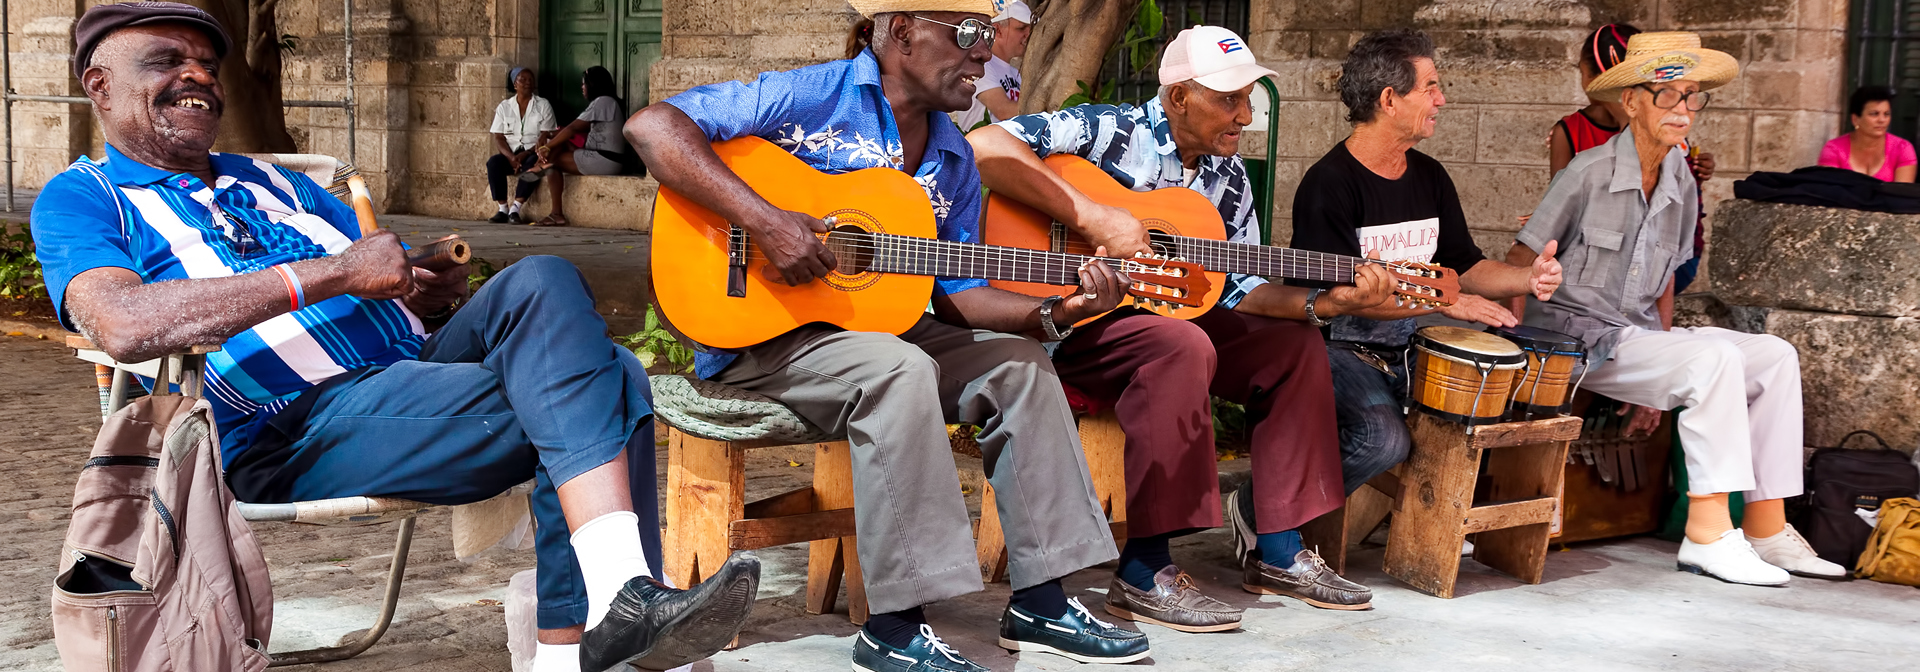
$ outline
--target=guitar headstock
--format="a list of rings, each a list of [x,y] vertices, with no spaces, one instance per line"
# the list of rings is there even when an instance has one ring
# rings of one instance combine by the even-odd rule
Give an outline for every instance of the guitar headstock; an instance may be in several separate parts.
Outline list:
[[[1127,274],[1129,282],[1128,293],[1134,304],[1144,307],[1202,307],[1212,284],[1201,266],[1181,259],[1143,253],[1128,259],[1117,259],[1117,270]]]
[[[1391,273],[1394,280],[1393,292],[1396,306],[1407,307],[1440,308],[1452,305],[1460,289],[1459,279],[1456,271],[1436,264],[1403,261],[1399,262],[1379,262]]]

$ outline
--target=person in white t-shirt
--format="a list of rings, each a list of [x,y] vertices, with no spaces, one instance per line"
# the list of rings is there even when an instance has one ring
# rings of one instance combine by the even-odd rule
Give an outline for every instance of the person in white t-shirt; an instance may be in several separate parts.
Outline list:
[[[994,123],[1020,115],[1021,74],[1009,61],[1024,55],[1031,28],[1032,16],[1030,8],[1023,0],[1008,0],[1001,5],[1000,13],[993,18],[997,36],[992,46],[992,57],[985,67],[985,74],[975,82],[975,96],[971,108],[954,115],[956,123],[962,130],[970,130],[985,123]]]
[[[511,175],[533,169],[541,159],[534,149],[547,140],[557,127],[550,102],[534,93],[536,80],[533,70],[517,66],[509,72],[510,89],[515,95],[504,100],[497,106],[490,130],[495,153],[487,161],[489,188],[498,210],[488,221],[499,223],[522,223],[520,212],[525,201],[538,185],[538,174],[534,174],[533,179],[521,181],[515,189],[513,203],[509,205],[507,199],[507,184]]]

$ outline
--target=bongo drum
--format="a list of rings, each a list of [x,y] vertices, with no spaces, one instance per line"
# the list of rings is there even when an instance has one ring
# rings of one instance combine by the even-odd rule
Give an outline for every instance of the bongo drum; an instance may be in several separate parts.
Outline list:
[[[1487,331],[1514,343],[1526,353],[1527,365],[1521,377],[1513,387],[1508,418],[1516,420],[1555,417],[1567,414],[1576,385],[1573,376],[1577,365],[1584,369],[1586,352],[1582,341],[1565,334],[1536,327],[1518,326],[1493,328]]]
[[[1499,421],[1506,411],[1516,376],[1528,363],[1527,355],[1515,344],[1492,334],[1459,327],[1429,326],[1418,329],[1410,340],[1409,401],[1434,416],[1472,426]]]

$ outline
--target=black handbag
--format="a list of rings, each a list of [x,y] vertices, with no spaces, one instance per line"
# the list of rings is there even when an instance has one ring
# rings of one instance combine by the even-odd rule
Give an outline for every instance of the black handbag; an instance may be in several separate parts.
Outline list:
[[[1800,531],[1820,558],[1853,570],[1874,529],[1854,513],[1859,509],[1877,510],[1883,500],[1901,497],[1913,497],[1920,492],[1920,474],[1908,455],[1892,449],[1878,434],[1860,429],[1845,436],[1838,447],[1818,449],[1809,461],[1806,479],[1810,507]],[[1858,435],[1865,435],[1879,442],[1881,449],[1845,449],[1847,441]]]

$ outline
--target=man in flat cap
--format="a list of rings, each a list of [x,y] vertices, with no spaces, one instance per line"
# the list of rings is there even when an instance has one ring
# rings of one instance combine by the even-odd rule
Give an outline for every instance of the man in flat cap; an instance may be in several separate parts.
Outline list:
[[[75,24],[74,71],[93,104],[106,140],[104,159],[81,158],[49,182],[34,205],[33,232],[59,318],[121,362],[146,361],[196,344],[219,343],[204,380],[230,485],[243,502],[283,502],[366,495],[452,505],[480,501],[533,478],[539,601],[538,670],[668,669],[707,657],[735,637],[757,590],[758,560],[739,555],[694,591],[672,590],[651,578],[661,566],[649,387],[645,372],[631,353],[610,341],[580,272],[558,257],[529,257],[501,272],[468,301],[465,266],[438,272],[409,267],[398,239],[386,230],[362,236],[352,211],[302,174],[246,157],[210,152],[224,108],[217,68],[232,42],[213,16],[186,4],[145,2],[93,6]]]
[[[1081,292],[1042,299],[989,288],[984,280],[937,277],[930,312],[903,334],[852,332],[813,324],[734,352],[702,352],[695,368],[705,378],[776,397],[822,428],[847,435],[852,450],[858,552],[872,616],[855,640],[853,668],[870,672],[984,671],[941,640],[928,625],[923,606],[983,589],[974,542],[944,423],[976,424],[987,477],[995,490],[1009,554],[1014,597],[1002,615],[998,643],[1007,649],[1056,653],[1081,662],[1122,664],[1148,656],[1146,636],[1102,622],[1063,591],[1061,577],[1115,557],[1114,541],[1094,492],[1059,378],[1039,344],[1019,334],[1056,337],[1077,321],[1113,309],[1126,286],[1104,263],[1080,267]],[[662,184],[742,227],[790,285],[817,281],[838,263],[814,233],[828,230],[821,220],[773,206],[720,161],[709,143],[750,136],[768,139],[823,173],[890,167],[914,176],[930,198],[940,239],[976,243],[982,197],[970,147],[946,113],[967,108],[996,37],[989,0],[852,0],[869,20],[856,24],[848,59],[696,88],[639,111],[628,121],[626,134]]]
[[[1802,396],[1798,355],[1792,345],[1777,337],[1708,327],[1672,328],[1673,273],[1691,256],[1698,195],[1682,144],[1716,88],[1733,80],[1740,68],[1730,55],[1702,47],[1696,33],[1658,32],[1631,35],[1624,59],[1591,81],[1586,90],[1596,100],[1620,100],[1628,120],[1627,128],[1605,144],[1578,154],[1555,179],[1521,233],[1509,257],[1523,262],[1556,243],[1564,251],[1566,286],[1547,301],[1530,300],[1524,322],[1582,338],[1594,362],[1581,387],[1638,406],[1628,430],[1648,432],[1658,423],[1658,412],[1686,406],[1676,420],[1689,476],[1689,509],[1677,567],[1737,584],[1786,585],[1790,574],[1833,579],[1845,577],[1844,568],[1819,558],[1785,519],[1784,498],[1802,493]],[[1746,492],[1743,528],[1734,528],[1730,515],[1729,492]]]

